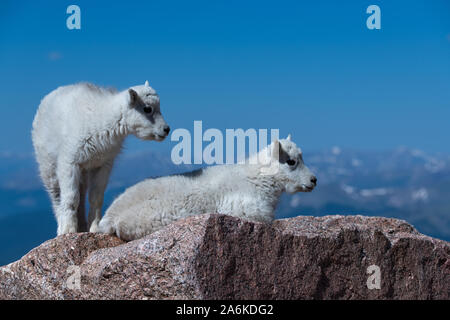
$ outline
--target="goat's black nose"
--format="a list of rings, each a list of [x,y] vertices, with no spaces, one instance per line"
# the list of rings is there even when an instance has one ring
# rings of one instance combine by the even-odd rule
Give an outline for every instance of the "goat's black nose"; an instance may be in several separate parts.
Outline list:
[[[165,130],[163,131],[167,134],[169,134],[170,130],[170,127],[167,125],[166,125],[163,130]]]
[[[317,178],[314,176],[311,177],[311,182],[315,185],[317,185]]]

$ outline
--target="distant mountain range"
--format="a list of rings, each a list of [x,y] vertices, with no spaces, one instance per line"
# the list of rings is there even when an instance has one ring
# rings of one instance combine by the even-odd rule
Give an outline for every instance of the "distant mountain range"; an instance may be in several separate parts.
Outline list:
[[[421,151],[402,147],[388,151],[365,151],[335,148],[318,152],[307,152],[304,156],[306,163],[318,178],[318,187],[311,193],[303,193],[283,196],[277,212],[278,219],[300,215],[357,214],[392,217],[403,219],[414,225],[421,233],[450,241],[450,154],[427,154]],[[29,250],[43,241],[55,236],[56,224],[51,212],[50,203],[38,177],[37,166],[32,154],[20,154],[0,153],[0,265],[7,263],[19,258]],[[121,155],[116,164],[105,197],[105,208],[126,188],[145,178],[189,171],[199,167],[185,165],[177,166],[172,164],[169,154],[150,152],[128,153]]]

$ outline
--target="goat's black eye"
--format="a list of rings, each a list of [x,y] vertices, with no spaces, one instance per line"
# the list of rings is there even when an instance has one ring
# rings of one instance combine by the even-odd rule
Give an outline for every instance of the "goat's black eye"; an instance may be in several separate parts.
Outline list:
[[[146,105],[143,109],[145,113],[152,113],[153,109],[152,107],[147,106]]]
[[[297,161],[293,160],[290,159],[285,162],[290,166],[293,166],[297,163],[295,162]]]

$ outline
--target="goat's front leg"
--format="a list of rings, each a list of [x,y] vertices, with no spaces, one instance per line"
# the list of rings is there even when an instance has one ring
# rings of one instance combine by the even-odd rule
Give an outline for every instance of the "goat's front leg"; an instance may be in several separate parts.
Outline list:
[[[90,170],[88,179],[89,179],[88,186],[89,184],[89,206],[88,223],[90,232],[98,232],[98,224],[100,221],[102,216],[101,211],[103,203],[104,196],[104,192],[106,188],[111,170],[112,169],[113,161],[109,161],[102,166],[102,167]]]
[[[65,161],[59,161],[57,169],[57,177],[60,188],[60,201],[56,211],[56,215],[58,226],[57,233],[58,235],[77,232],[77,224],[78,226],[77,214],[80,197],[79,191],[80,185],[80,169],[78,165],[75,165]]]

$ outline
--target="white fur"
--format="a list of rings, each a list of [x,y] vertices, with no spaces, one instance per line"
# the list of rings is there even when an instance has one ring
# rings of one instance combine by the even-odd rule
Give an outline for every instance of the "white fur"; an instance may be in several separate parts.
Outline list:
[[[101,217],[101,209],[103,202],[103,196],[115,158],[120,151],[126,135],[133,134],[142,139],[162,141],[167,135],[168,127],[160,112],[158,96],[146,81],[145,85],[136,86],[121,92],[109,90],[85,83],[60,87],[48,94],[41,102],[33,123],[32,137],[41,177],[51,199],[58,225],[57,235],[71,232],[86,231],[88,226],[90,231],[96,231]],[[87,225],[84,210],[84,200],[88,192],[90,206]]]
[[[280,196],[285,191],[292,193],[303,191],[310,191],[316,186],[316,179],[303,163],[301,151],[289,138],[277,141],[256,155],[258,162],[252,158],[243,164],[214,166],[182,175],[176,175],[146,180],[131,187],[118,197],[108,209],[99,226],[100,232],[115,234],[125,240],[137,239],[162,228],[177,219],[197,214],[212,213],[226,214],[254,221],[271,222],[274,218],[274,212]],[[287,160],[294,160],[296,165],[288,165]],[[265,164],[270,163],[269,169]]]

